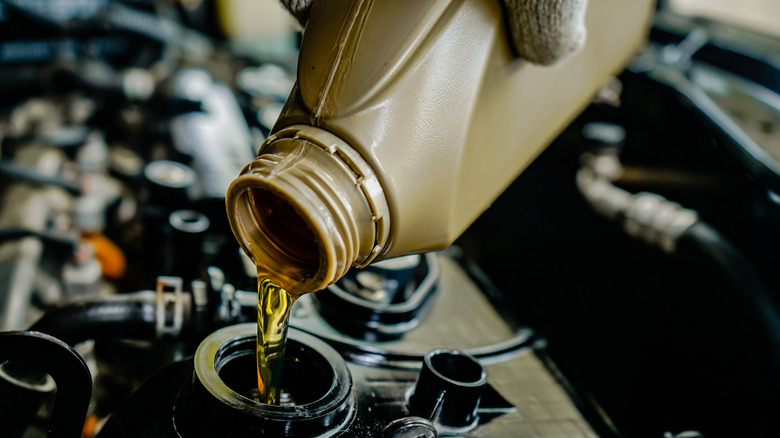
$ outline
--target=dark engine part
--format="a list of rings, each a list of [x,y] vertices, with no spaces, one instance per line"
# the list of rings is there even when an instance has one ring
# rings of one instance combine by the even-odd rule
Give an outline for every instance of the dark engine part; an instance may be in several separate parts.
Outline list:
[[[694,429],[704,436],[777,436],[780,426],[773,413],[779,405],[777,358],[778,211],[771,170],[776,147],[778,65],[775,58],[777,39],[707,20],[665,14],[658,12],[647,51],[620,77],[619,101],[611,100],[611,93],[585,111],[456,243],[485,271],[498,289],[506,291],[507,305],[550,341],[550,354],[567,377],[600,405],[624,436],[653,437]],[[697,219],[671,248],[664,248],[665,235],[654,226],[669,222],[658,212],[693,210]],[[595,173],[598,192],[583,194],[578,180],[565,179],[584,170]],[[624,135],[592,135],[593,124],[618,125]],[[618,192],[618,204],[594,204],[591,197]],[[522,287],[518,287],[517,270],[522,265]],[[637,222],[641,214],[658,222]]]
[[[21,393],[15,403],[5,397],[3,401],[3,423],[7,434],[23,434],[27,426],[24,420],[29,417],[30,405],[35,406],[35,401],[24,403],[25,399],[34,398],[42,394],[40,390],[41,386],[30,380],[29,376],[8,367],[8,361],[17,367],[23,364],[28,372],[30,366],[35,367],[33,374],[43,371],[51,377],[56,385],[57,391],[47,436],[61,438],[76,436],[81,432],[92,392],[92,380],[88,367],[80,355],[68,345],[51,336],[31,331],[29,332],[0,332],[0,362],[5,364],[3,385],[8,389]]]
[[[219,437],[224,436],[247,437],[263,435],[276,436],[292,435],[305,436],[317,436],[344,429],[353,415],[352,377],[344,361],[335,350],[310,335],[291,330],[283,367],[283,390],[287,404],[272,406],[253,401],[252,392],[257,392],[255,368],[256,324],[245,324],[228,327],[216,332],[205,339],[192,359],[180,364],[174,364],[145,385],[111,418],[100,436],[105,437],[145,436],[152,437]]]
[[[352,270],[334,285],[314,295],[313,300],[320,314],[333,326],[353,337],[371,341],[398,339],[416,327],[424,317],[435,293],[438,281],[438,260],[434,254],[404,256],[371,265],[361,270]]]
[[[438,436],[441,432],[466,436],[502,436],[518,429],[544,436],[564,430],[578,431],[609,430],[591,405],[579,398],[570,399],[571,388],[561,376],[551,372],[544,341],[527,328],[512,328],[454,259],[442,253],[425,256],[437,267],[438,301],[420,321],[417,328],[394,340],[376,343],[349,336],[330,325],[312,296],[301,297],[293,308],[289,340],[283,368],[281,407],[257,403],[256,372],[256,323],[233,325],[214,332],[201,343],[193,357],[167,366],[148,381],[111,415],[99,437],[145,436],[156,437],[280,436],[284,433],[300,436]],[[256,294],[237,292],[237,299],[246,309],[255,310]],[[475,323],[465,327],[462,321],[472,318]],[[541,412],[527,404],[532,399]]]
[[[518,410],[492,387],[486,386],[492,369],[508,371],[522,364],[522,349],[495,359],[485,369],[475,358],[454,350],[435,350],[425,356],[422,371],[413,370],[420,362],[396,363],[401,369],[362,365],[345,361],[334,349],[315,337],[294,329],[290,333],[283,371],[281,406],[269,406],[253,400],[257,393],[254,372],[255,324],[244,324],[224,328],[205,339],[192,359],[172,365],[150,380],[113,415],[99,436],[104,437],[146,436],[150,437],[293,436],[405,437],[410,436],[438,436],[437,430],[446,435],[480,436],[506,433],[510,428],[534,422],[531,418],[523,418]],[[522,383],[502,386],[501,392],[513,399],[522,396]]]

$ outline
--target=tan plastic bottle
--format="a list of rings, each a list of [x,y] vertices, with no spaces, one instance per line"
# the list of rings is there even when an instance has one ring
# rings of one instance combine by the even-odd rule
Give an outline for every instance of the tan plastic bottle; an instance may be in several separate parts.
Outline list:
[[[456,239],[592,98],[597,89],[627,62],[644,40],[652,10],[652,0],[591,0],[586,17],[588,36],[583,50],[553,67],[538,67],[511,56],[498,0],[444,0],[440,1],[384,0],[331,0],[315,2],[305,32],[298,63],[298,81],[271,135],[262,146],[257,157],[232,184],[227,193],[227,209],[232,229],[241,245],[267,275],[292,293],[317,291],[336,281],[353,265],[362,266],[379,259],[443,248]]]

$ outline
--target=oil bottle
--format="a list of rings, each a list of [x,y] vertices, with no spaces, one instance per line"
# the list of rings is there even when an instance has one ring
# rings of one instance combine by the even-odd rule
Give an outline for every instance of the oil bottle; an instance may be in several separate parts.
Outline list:
[[[353,266],[363,266],[375,260],[443,248],[451,243],[585,106],[610,75],[620,70],[643,41],[652,10],[652,1],[600,0],[589,4],[586,16],[587,40],[581,52],[551,67],[536,66],[514,56],[508,42],[498,0],[446,0],[425,2],[352,0],[315,1],[304,33],[298,61],[297,82],[273,130],[254,161],[248,164],[227,191],[227,209],[231,226],[241,246],[274,281],[294,295],[319,290],[335,282]]]

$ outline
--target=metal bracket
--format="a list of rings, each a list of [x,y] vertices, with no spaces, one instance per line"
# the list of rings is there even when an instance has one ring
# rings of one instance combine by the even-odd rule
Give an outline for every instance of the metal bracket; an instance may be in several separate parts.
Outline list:
[[[183,323],[183,280],[179,277],[172,277],[162,276],[157,278],[156,291],[156,331],[158,337],[178,335],[181,332]],[[172,305],[172,310],[173,316],[168,325],[167,311]]]

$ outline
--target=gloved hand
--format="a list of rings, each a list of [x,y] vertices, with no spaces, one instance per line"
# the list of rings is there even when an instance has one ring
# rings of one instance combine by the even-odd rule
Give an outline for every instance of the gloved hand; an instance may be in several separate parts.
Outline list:
[[[531,62],[542,65],[551,65],[577,51],[584,43],[586,32],[584,22],[587,0],[501,0],[504,5],[504,12],[507,16],[510,40],[518,55]],[[314,0],[281,0],[284,6],[304,25],[308,18],[310,8]]]

